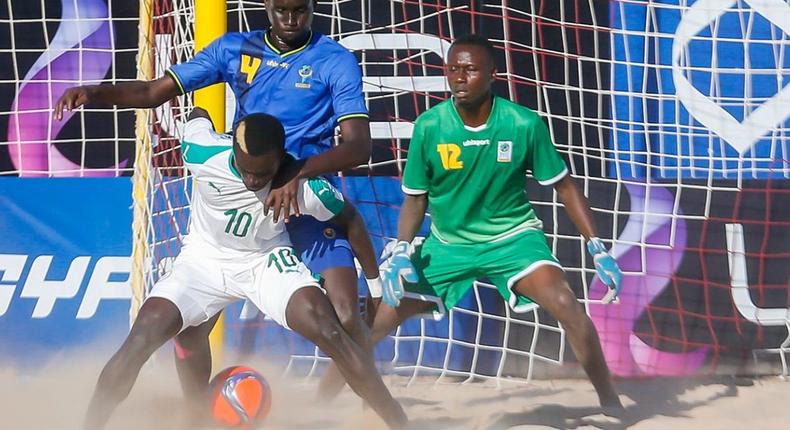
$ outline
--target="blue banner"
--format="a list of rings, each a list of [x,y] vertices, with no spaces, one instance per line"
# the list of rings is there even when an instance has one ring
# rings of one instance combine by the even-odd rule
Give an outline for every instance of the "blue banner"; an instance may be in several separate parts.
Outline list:
[[[131,185],[128,178],[106,179],[33,179],[5,178],[0,181],[0,277],[0,357],[18,367],[41,365],[52,358],[83,351],[85,346],[91,346],[91,352],[107,358],[125,338],[129,325],[131,250]],[[312,356],[316,348],[310,342],[268,320],[241,310],[243,303],[237,303],[226,311],[226,347],[231,354],[239,351],[243,354],[262,353],[269,359],[299,355]],[[399,179],[387,177],[349,177],[335,183],[356,206],[365,219],[378,254],[389,239],[396,236],[397,220],[402,199]],[[447,345],[437,342],[422,346],[416,341],[401,341],[399,363],[420,362],[424,365],[441,366],[445,359]],[[403,325],[401,334],[418,335],[422,329],[430,337],[447,338],[450,328],[446,318],[439,322],[412,320]],[[477,318],[457,317],[453,330],[455,339],[473,343],[477,332]],[[450,352],[450,368],[468,369],[473,356],[473,349],[456,344]],[[394,353],[392,340],[378,347],[378,357],[383,360],[391,360]],[[475,298],[469,294],[458,306],[475,309]],[[484,301],[496,304],[502,300],[494,293]],[[484,353],[479,359],[478,372],[483,369],[487,357]],[[429,223],[427,218],[419,234],[427,235]],[[367,296],[366,283],[360,281],[360,293]],[[498,331],[486,328],[494,337]]]
[[[790,80],[790,53],[785,52],[790,31],[790,5],[783,1],[696,0],[659,0],[651,2],[612,1],[613,111],[614,128],[610,143],[616,161],[609,175],[621,178],[737,178],[739,171],[743,178],[777,178],[790,176],[790,89],[787,85]]]
[[[0,357],[21,366],[34,366],[60,354],[87,345],[110,348],[118,347],[128,329],[130,288],[129,280],[131,245],[131,184],[128,178],[98,179],[32,179],[2,178],[0,182],[0,313]]]

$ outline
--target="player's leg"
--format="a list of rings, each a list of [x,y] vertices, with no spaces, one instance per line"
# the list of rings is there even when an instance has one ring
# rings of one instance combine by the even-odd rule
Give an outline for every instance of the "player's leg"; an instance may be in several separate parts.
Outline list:
[[[350,382],[353,389],[393,428],[400,428],[406,423],[406,418],[400,406],[392,397],[378,374],[372,355],[367,352],[354,341],[343,328],[329,300],[305,265],[297,258],[293,249],[289,247],[279,247],[272,250],[257,270],[253,286],[244,288],[244,293],[259,309],[281,325],[295,331],[313,342],[336,363],[341,372]]]
[[[393,429],[405,428],[407,418],[400,405],[392,397],[377,371],[372,355],[359,346],[343,329],[327,297],[317,288],[306,287],[295,292],[286,309],[286,319],[290,328],[313,342],[332,359],[339,371],[348,382],[353,391],[369,404],[374,411]]]
[[[467,261],[459,250],[430,238],[421,245],[416,247],[411,259],[420,280],[417,284],[409,284],[405,286],[406,294],[397,308],[392,308],[380,303],[375,311],[375,315],[371,325],[371,334],[373,346],[380,341],[406,320],[416,315],[423,315],[441,318],[447,309],[455,305],[458,301],[472,286],[474,268],[466,265]],[[336,366],[330,364],[321,384],[324,391],[333,395],[341,390],[345,381]]]
[[[597,391],[602,406],[620,406],[620,402],[612,383],[610,373],[604,358],[596,328],[568,284],[560,264],[546,244],[545,235],[540,231],[528,231],[510,239],[482,245],[479,252],[482,257],[481,266],[509,302],[511,307],[518,310],[518,302],[528,298],[542,307],[561,323],[567,334],[569,342],[573,350]]]
[[[211,376],[212,360],[208,336],[222,313],[219,313],[207,321],[197,326],[186,328],[175,337],[175,362],[184,397],[193,406],[201,404]]]
[[[324,282],[323,286],[326,291],[327,296],[343,328],[358,345],[370,354],[373,354],[373,345],[368,327],[363,319],[360,311],[356,269],[347,267],[331,267],[320,272]],[[331,384],[327,385],[322,378],[318,392],[319,397],[326,399],[334,397],[340,387]]]
[[[516,283],[514,289],[517,293],[531,298],[561,323],[567,334],[569,342],[575,354],[594,386],[602,406],[610,407],[622,406],[612,383],[610,373],[603,354],[596,328],[575,295],[570,288],[561,269],[552,265],[545,265],[538,268],[533,272]]]
[[[388,335],[407,319],[419,314],[429,313],[434,306],[433,302],[410,298],[404,298],[396,309],[380,303],[376,308],[374,315],[373,320],[369,322],[370,326],[371,346],[369,353],[373,356],[372,347],[383,339]],[[320,382],[319,387],[319,395],[322,399],[327,400],[334,398],[345,385],[346,381],[343,375],[340,371],[335,363],[331,362]]]
[[[320,222],[311,217],[300,217],[292,220],[288,226],[288,232],[294,247],[302,260],[312,273],[320,273],[323,280],[323,286],[339,320],[343,328],[358,345],[372,354],[373,348],[368,327],[362,317],[359,303],[358,276],[351,247],[343,231],[330,223]],[[343,385],[322,379],[318,392],[319,398],[326,399],[334,397]]]
[[[102,370],[86,415],[84,427],[87,430],[100,429],[105,425],[115,407],[127,397],[137,377],[142,366],[156,349],[178,333],[182,326],[182,316],[177,306],[169,300],[159,297],[154,297],[147,300],[141,308],[129,334],[120,348],[112,357]]]

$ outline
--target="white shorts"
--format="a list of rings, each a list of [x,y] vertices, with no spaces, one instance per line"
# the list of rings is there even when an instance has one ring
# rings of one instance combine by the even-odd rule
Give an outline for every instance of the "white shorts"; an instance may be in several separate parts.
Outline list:
[[[291,247],[277,247],[267,253],[240,261],[228,259],[219,259],[206,252],[201,252],[201,247],[185,246],[176,258],[171,271],[163,276],[154,286],[147,298],[158,297],[166,299],[174,303],[179,310],[183,321],[182,330],[191,326],[196,326],[208,320],[230,304],[240,299],[248,299],[264,313],[281,325],[287,328],[286,309],[291,298],[296,291],[304,287],[315,287],[320,288],[319,284]]]

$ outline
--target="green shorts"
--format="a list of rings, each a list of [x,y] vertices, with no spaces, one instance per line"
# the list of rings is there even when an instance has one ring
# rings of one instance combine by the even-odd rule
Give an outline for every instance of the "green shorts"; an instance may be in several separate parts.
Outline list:
[[[415,298],[436,303],[433,312],[434,319],[441,319],[448,309],[453,308],[472,287],[475,280],[488,277],[514,312],[524,312],[532,308],[532,302],[529,298],[513,293],[512,288],[516,283],[539,267],[547,264],[562,267],[547,245],[544,233],[539,230],[529,230],[506,239],[494,242],[477,244],[449,244],[441,242],[431,235],[421,245],[417,246],[411,258],[420,278],[419,283],[406,285],[406,297]]]

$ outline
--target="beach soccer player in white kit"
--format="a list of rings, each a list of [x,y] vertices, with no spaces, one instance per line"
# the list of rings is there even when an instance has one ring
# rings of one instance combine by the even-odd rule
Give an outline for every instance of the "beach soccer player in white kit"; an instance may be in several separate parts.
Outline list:
[[[372,355],[352,339],[343,328],[331,304],[317,280],[300,260],[292,247],[282,218],[275,222],[271,213],[264,213],[263,202],[280,167],[290,161],[284,150],[284,130],[277,118],[261,113],[250,114],[238,121],[232,136],[216,134],[206,112],[198,108],[192,112],[185,129],[182,153],[185,164],[193,176],[193,191],[189,230],[171,271],[156,283],[143,305],[124,343],[103,369],[87,413],[85,429],[102,428],[115,408],[129,393],[142,366],[155,350],[186,328],[196,326],[210,319],[228,305],[240,299],[248,299],[275,321],[312,341],[336,363],[354,391],[367,402],[392,429],[404,428],[407,420],[402,408],[392,397],[378,374]],[[378,268],[368,234],[361,217],[326,180],[319,178],[301,179],[298,198],[301,211],[321,221],[329,220],[348,229],[350,242],[368,278],[378,278]]]

